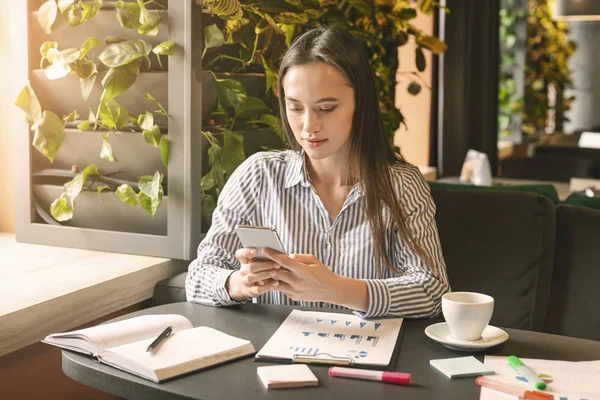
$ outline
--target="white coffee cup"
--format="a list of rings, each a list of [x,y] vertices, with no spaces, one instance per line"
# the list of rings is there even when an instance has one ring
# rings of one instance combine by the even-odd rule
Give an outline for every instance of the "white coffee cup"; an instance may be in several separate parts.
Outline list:
[[[491,296],[479,293],[471,292],[450,292],[442,296],[442,309],[443,315],[449,327],[452,337],[459,340],[473,341],[480,339],[484,329],[488,324],[492,316],[494,308],[494,300]]]

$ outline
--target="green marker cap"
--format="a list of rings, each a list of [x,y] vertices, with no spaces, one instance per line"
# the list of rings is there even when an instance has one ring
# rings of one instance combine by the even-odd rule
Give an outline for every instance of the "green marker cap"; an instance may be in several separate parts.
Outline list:
[[[520,359],[519,359],[515,356],[512,355],[507,358],[508,363],[511,368],[516,369],[517,367],[524,366],[524,365]]]
[[[507,357],[507,360],[510,367],[515,370],[519,367],[524,367],[531,372],[531,378],[535,377],[535,382],[531,382],[535,387],[536,389],[541,390],[546,390],[546,383],[542,380],[528,367],[517,357],[512,355]],[[525,378],[529,380],[529,376]]]

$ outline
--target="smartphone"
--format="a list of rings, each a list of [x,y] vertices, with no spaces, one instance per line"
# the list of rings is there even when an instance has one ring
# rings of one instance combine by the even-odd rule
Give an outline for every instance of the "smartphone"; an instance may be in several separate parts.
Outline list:
[[[287,254],[275,229],[270,227],[243,225],[236,226],[235,231],[244,248],[253,248],[257,249],[257,255],[253,258],[263,261],[271,261],[262,251],[263,248],[269,248],[282,253]]]

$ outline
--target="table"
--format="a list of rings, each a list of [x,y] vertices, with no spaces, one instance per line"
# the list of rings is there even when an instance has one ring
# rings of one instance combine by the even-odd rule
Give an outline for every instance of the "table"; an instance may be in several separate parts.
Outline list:
[[[268,364],[256,362],[248,358],[188,375],[160,384],[156,384],[93,361],[88,357],[65,350],[62,353],[62,367],[66,375],[79,382],[128,399],[174,399],[189,398],[209,400],[234,399],[273,399],[277,398],[289,400],[348,399],[390,399],[394,398],[411,399],[479,399],[480,390],[472,378],[450,380],[429,365],[429,359],[474,355],[483,362],[483,354],[498,355],[514,354],[524,358],[541,358],[573,361],[594,360],[600,359],[600,342],[512,329],[506,329],[510,336],[508,341],[483,353],[469,353],[450,350],[428,338],[424,333],[424,328],[438,320],[405,320],[402,328],[396,353],[396,362],[394,370],[413,374],[410,388],[376,382],[328,377],[328,366],[312,364],[311,368],[319,380],[319,387],[267,391],[257,377],[256,367]],[[146,314],[176,313],[186,316],[194,326],[206,325],[232,335],[251,340],[257,351],[261,348],[284,320],[294,307],[270,305],[248,304],[226,308],[209,307],[185,302],[165,305],[144,310],[121,317],[115,320]],[[339,310],[319,309],[328,312],[344,312]]]
[[[0,233],[0,356],[16,351],[37,342],[52,332],[67,331],[151,298],[156,283],[186,269],[187,265],[180,261],[160,258],[17,242],[14,233]]]

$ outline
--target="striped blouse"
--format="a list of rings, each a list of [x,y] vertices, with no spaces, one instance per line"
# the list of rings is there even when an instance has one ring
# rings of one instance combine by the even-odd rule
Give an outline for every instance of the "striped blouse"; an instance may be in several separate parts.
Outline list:
[[[398,163],[390,168],[395,189],[407,213],[407,224],[433,261],[433,265],[429,266],[410,250],[393,224],[388,207],[383,210],[389,259],[395,268],[393,273],[386,269],[381,274],[377,269],[370,225],[361,203],[361,185],[357,184],[351,190],[333,224],[325,207],[312,186],[305,167],[303,151],[259,152],[250,157],[234,171],[221,193],[212,220],[212,225],[198,249],[197,258],[190,264],[186,282],[187,301],[216,306],[238,304],[230,298],[226,288],[226,282],[230,274],[241,267],[235,255],[236,250],[242,246],[234,231],[237,224],[275,227],[288,254],[312,254],[337,274],[362,280],[367,284],[368,308],[366,312],[356,312],[361,318],[394,316],[414,318],[437,316],[441,309],[441,296],[450,290],[434,215],[435,207],[428,186],[417,168],[407,163]],[[344,308],[335,304],[293,300],[273,289],[252,301],[260,303],[332,308]]]

